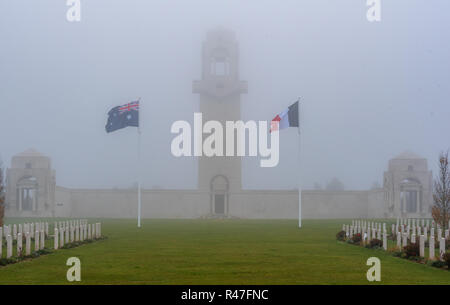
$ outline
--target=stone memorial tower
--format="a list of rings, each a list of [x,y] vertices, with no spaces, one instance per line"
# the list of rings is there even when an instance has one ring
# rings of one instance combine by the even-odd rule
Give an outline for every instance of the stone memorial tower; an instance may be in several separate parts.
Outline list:
[[[203,122],[214,120],[221,122],[225,130],[225,121],[236,121],[241,119],[240,95],[247,92],[247,82],[239,80],[239,54],[238,43],[233,32],[223,29],[217,29],[208,33],[202,49],[202,79],[193,82],[193,92],[200,94],[200,111],[203,117]],[[236,144],[235,148],[235,157],[224,156],[198,157],[198,190],[210,192],[211,215],[228,215],[229,204],[232,199],[231,193],[241,190],[241,157],[236,157]],[[226,150],[225,135],[223,141],[224,153]],[[205,134],[204,138],[209,135]]]

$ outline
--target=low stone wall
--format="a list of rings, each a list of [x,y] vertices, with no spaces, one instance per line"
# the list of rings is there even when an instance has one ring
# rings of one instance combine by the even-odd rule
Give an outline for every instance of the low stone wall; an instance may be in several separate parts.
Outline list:
[[[137,214],[137,191],[133,189],[72,189],[57,187],[54,216],[61,217],[83,218],[87,217],[108,218],[135,218]],[[302,194],[302,218],[307,219],[350,218],[380,218],[385,216],[384,211],[383,190],[367,191],[318,191],[304,190]],[[233,217],[253,219],[298,219],[298,192],[294,190],[242,190],[242,191],[229,194],[229,215]],[[200,218],[211,214],[210,193],[205,191],[189,190],[142,190],[142,218]],[[42,217],[43,215],[31,215],[27,217]],[[11,211],[8,216],[13,217],[15,213]]]

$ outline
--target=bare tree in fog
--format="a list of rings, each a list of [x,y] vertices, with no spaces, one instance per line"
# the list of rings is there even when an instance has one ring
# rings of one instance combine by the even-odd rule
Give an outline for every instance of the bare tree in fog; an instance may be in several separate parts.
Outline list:
[[[432,209],[432,215],[435,221],[441,225],[444,230],[448,225],[450,218],[450,171],[448,161],[448,150],[446,153],[442,152],[439,157],[439,174],[436,180],[435,180],[433,197],[434,201],[434,205]]]

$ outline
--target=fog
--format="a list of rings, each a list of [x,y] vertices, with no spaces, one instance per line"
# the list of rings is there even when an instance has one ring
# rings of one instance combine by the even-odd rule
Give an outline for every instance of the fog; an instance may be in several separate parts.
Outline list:
[[[450,111],[450,38],[449,1],[428,1],[410,0],[382,1],[382,21],[371,23],[366,20],[366,1],[282,0],[185,0],[145,1],[81,0],[81,22],[70,23],[66,19],[67,6],[64,1],[40,0],[2,0],[0,4],[0,157],[8,168],[12,156],[31,147],[51,157],[59,186],[95,188],[130,187],[137,180],[137,133],[134,127],[107,134],[104,129],[109,108],[140,98],[142,102],[142,183],[145,188],[195,188],[197,184],[197,163],[195,158],[174,158],[169,146],[174,136],[169,130],[175,120],[193,121],[193,113],[198,110],[198,95],[192,93],[192,81],[201,78],[201,44],[208,30],[221,26],[235,31],[240,47],[240,79],[248,81],[248,93],[241,97],[242,120],[269,120],[301,97],[302,152],[301,171],[304,188],[312,188],[315,182],[324,185],[334,177],[338,177],[348,189],[368,189],[375,181],[382,185],[382,175],[389,159],[405,151],[412,151],[428,159],[433,172],[439,151],[449,149]],[[243,163],[243,187],[250,189],[296,189],[298,165],[297,157],[298,135],[295,127],[280,132],[280,162],[276,168],[260,168],[258,158],[245,157]]]

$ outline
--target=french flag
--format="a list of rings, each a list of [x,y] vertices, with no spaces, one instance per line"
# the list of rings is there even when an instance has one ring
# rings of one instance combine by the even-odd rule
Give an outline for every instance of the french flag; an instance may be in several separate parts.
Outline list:
[[[271,121],[271,125],[270,132],[284,129],[290,127],[299,127],[299,103],[298,101],[291,105],[285,110],[279,114]]]

